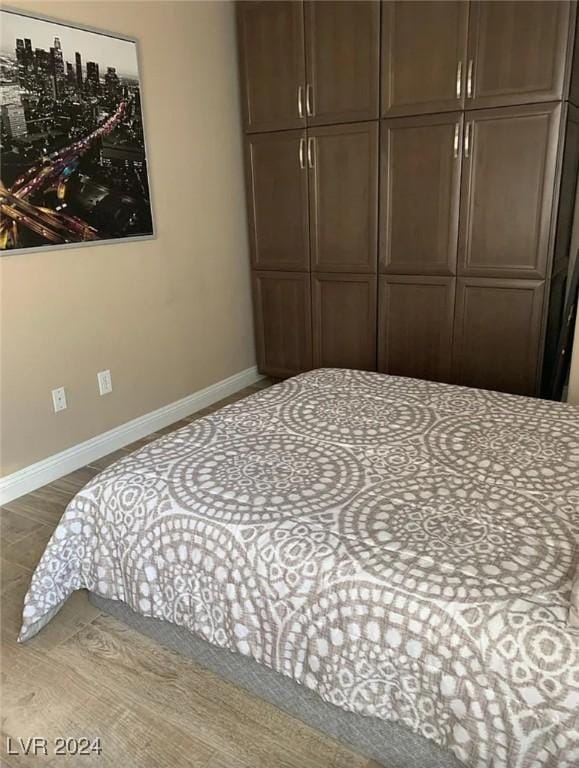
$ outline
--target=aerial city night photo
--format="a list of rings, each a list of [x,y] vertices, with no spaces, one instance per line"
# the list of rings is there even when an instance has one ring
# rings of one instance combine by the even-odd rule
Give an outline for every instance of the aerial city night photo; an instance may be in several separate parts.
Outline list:
[[[0,10],[0,250],[6,253],[21,249],[149,236],[153,231],[136,42],[4,10]]]

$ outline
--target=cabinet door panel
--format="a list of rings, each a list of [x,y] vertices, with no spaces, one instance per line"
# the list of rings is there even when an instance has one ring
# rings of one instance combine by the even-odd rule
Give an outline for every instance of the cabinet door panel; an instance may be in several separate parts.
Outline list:
[[[428,116],[386,120],[382,122],[380,262],[381,271],[408,274],[431,274],[450,275],[456,272],[461,162],[462,120],[461,112]]]
[[[466,112],[459,245],[459,273],[467,275],[518,277],[544,277],[548,258],[551,215],[556,171],[557,145],[561,105],[541,105]]]
[[[312,274],[312,298],[314,353],[314,367],[338,367],[368,370],[376,370],[376,276],[360,275]]]
[[[514,1],[500,0],[500,2],[471,2],[469,38],[469,64],[472,68],[472,89],[470,98],[467,90],[467,106],[484,107],[512,105],[561,99],[563,95],[563,88],[570,22],[572,11],[570,3],[551,0]]]
[[[302,2],[260,2],[248,1],[237,3],[238,37],[240,57],[240,71],[244,124],[247,131],[264,131],[305,126],[305,61],[303,7]],[[298,100],[301,94],[301,111]]]
[[[308,129],[309,143],[308,152],[310,187],[310,232],[312,259],[312,269],[319,271],[328,271],[370,273],[376,271],[377,248],[378,164],[378,122],[355,124]]]
[[[253,278],[256,336],[258,367],[261,373],[277,377],[287,377],[311,369],[312,365],[310,276],[304,273],[264,272],[254,272]]]
[[[479,278],[458,279],[454,333],[453,370],[456,383],[476,387],[527,395],[536,395],[544,285],[542,281],[522,280],[498,280]]]
[[[378,370],[386,373],[438,381],[450,381],[453,318],[454,312],[455,279],[444,277],[418,277],[389,275],[380,277],[379,299]]]
[[[310,87],[308,98],[308,125],[315,125],[374,119],[378,118],[379,102],[379,61],[380,9],[378,1],[306,2],[307,81]]]
[[[297,270],[309,270],[308,180],[307,176],[305,132],[297,131],[250,135],[247,140],[247,185],[252,261],[254,267],[264,269]]]
[[[411,115],[461,109],[464,103],[468,9],[468,2],[403,2],[395,1],[383,3],[382,26],[382,116]]]

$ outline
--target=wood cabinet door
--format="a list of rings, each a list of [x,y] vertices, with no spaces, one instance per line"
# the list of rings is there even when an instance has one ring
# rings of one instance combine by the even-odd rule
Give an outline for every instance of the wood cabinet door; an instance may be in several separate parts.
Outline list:
[[[389,275],[379,277],[378,370],[390,374],[439,381],[450,381],[452,340],[455,294],[455,279],[447,277],[430,277]]]
[[[303,3],[294,0],[287,2],[248,1],[236,3],[243,119],[246,131],[264,131],[305,126],[305,59]]]
[[[467,112],[464,141],[459,243],[459,274],[495,277],[544,277],[550,248],[550,232],[561,107],[557,103]]]
[[[304,271],[309,269],[308,178],[306,156],[306,134],[302,130],[249,135],[246,142],[247,191],[251,255],[254,268]]]
[[[490,1],[470,2],[469,47],[467,70],[466,108],[503,106],[562,99],[566,62],[572,33],[571,20],[574,16],[571,3],[554,0],[513,1],[509,0]]]
[[[394,0],[383,3],[382,20],[382,116],[411,115],[457,110],[463,107],[465,90],[468,11],[469,4],[465,2],[412,2]]]
[[[332,126],[308,129],[308,145],[307,154],[309,173],[310,237],[313,270],[342,272],[375,273],[377,266],[378,151],[378,122],[372,122]]]
[[[450,275],[456,272],[463,124],[462,113],[443,113],[435,115],[391,119],[382,121],[381,142],[381,159],[380,268],[382,272],[406,274],[429,274]]]
[[[308,125],[317,125],[375,119],[379,113],[379,92],[380,4],[374,0],[346,1],[305,2],[306,33],[307,88],[306,101]]]
[[[527,395],[536,395],[540,350],[541,322],[544,288],[543,281],[525,280],[502,280],[483,278],[459,278],[457,282],[457,292],[454,329],[453,370],[455,382],[463,385]]]
[[[312,299],[314,367],[337,367],[367,370],[376,370],[376,277],[367,275],[312,274]]]
[[[261,373],[275,377],[284,378],[311,369],[312,365],[311,306],[310,276],[306,273],[284,272],[253,272],[254,303],[258,368]]]

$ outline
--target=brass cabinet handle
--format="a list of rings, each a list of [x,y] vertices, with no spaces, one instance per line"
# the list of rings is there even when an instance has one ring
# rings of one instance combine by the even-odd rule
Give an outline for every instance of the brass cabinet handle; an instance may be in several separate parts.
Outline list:
[[[300,169],[305,169],[305,138],[300,138],[299,145],[299,159]]]
[[[453,148],[453,152],[454,158],[458,158],[459,152],[460,125],[461,124],[457,122],[455,126],[454,137]]]
[[[456,99],[460,99],[462,92],[462,60],[459,60],[457,64],[456,83]]]
[[[467,158],[470,156],[471,149],[472,129],[472,122],[467,124],[465,131],[464,146],[464,157]]]
[[[307,150],[308,162],[309,168],[313,169],[315,164],[314,147],[314,143],[315,139],[311,136],[308,140],[308,146]]]
[[[467,98],[472,98],[473,92],[473,59],[470,59],[468,63],[467,76],[467,85],[466,92]]]
[[[313,86],[310,84],[306,84],[306,112],[309,117],[313,116]]]
[[[299,118],[304,118],[303,109],[303,86],[299,84],[297,91],[297,98],[298,112]]]

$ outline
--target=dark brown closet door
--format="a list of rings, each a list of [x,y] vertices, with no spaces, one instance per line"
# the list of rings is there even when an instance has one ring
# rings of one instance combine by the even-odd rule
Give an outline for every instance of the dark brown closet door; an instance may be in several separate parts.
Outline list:
[[[519,1],[501,0],[497,2],[471,2],[469,29],[469,49],[467,69],[466,106],[486,107],[528,103],[561,99],[563,95],[563,86],[572,12],[571,3],[551,0],[523,2]]]
[[[368,370],[376,370],[376,277],[365,275],[312,274],[312,298],[314,353],[314,367],[338,367]]]
[[[380,277],[379,296],[378,370],[390,374],[440,381],[450,381],[452,337],[455,291],[455,279],[446,277],[430,277],[390,275]]]
[[[561,107],[557,103],[467,112],[464,141],[459,246],[459,274],[501,277],[544,277],[548,258],[550,226],[555,179],[557,146]]]
[[[253,279],[256,337],[258,368],[261,373],[276,377],[287,377],[312,368],[311,312],[310,277],[308,273],[276,272],[254,272]]]
[[[382,112],[384,116],[421,114],[460,109],[464,104],[468,10],[469,4],[465,2],[394,2],[383,2],[382,21]]]
[[[374,122],[323,127],[308,129],[308,144],[307,155],[309,172],[310,236],[312,259],[312,269],[319,271],[331,271],[371,273],[376,272],[377,258],[378,157],[378,122]]]
[[[382,122],[381,182],[380,271],[405,274],[430,274],[449,275],[455,273],[458,231],[463,118],[461,112],[418,117],[389,119]]]
[[[453,360],[454,379],[458,384],[527,395],[536,395],[544,285],[542,281],[526,280],[502,280],[479,278],[464,278],[458,280],[455,318]]]
[[[247,189],[252,263],[255,268],[289,270],[309,270],[308,185],[306,150],[306,134],[302,130],[251,135],[247,139]]]
[[[379,115],[379,61],[380,9],[379,2],[349,1],[328,2],[309,2],[305,3],[308,89],[306,103],[309,125],[316,125],[374,119]]]
[[[302,2],[247,2],[236,2],[237,10],[242,106],[245,129],[251,132],[300,127],[305,124],[305,61],[303,7]]]

